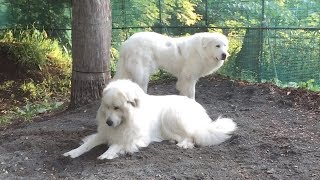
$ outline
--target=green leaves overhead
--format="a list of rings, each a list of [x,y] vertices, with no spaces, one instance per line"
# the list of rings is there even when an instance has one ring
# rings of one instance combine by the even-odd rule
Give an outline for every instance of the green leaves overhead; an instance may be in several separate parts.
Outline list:
[[[113,27],[149,27],[154,26],[158,27],[169,26],[201,26],[206,25],[228,27],[236,27],[258,27],[262,26],[269,27],[300,27],[302,26],[315,27],[319,26],[320,20],[320,3],[315,0],[302,1],[300,0],[249,0],[245,1],[231,0],[226,0],[224,1],[218,0],[135,0],[124,0],[120,1],[112,1],[113,17]],[[225,23],[227,22],[238,22],[236,23]]]
[[[171,25],[171,22],[177,20],[180,25],[192,25],[201,20],[201,15],[196,12],[196,8],[197,4],[202,2],[199,0],[160,0],[156,1],[144,0],[130,0],[126,1],[112,1],[113,17],[113,23],[114,27],[120,27],[123,25],[130,26],[153,26]]]
[[[25,29],[32,26],[38,29],[45,29],[50,37],[59,38],[59,40],[65,44],[69,44],[69,38],[67,32],[63,29],[70,28],[71,24],[71,14],[70,10],[71,6],[71,1],[69,0],[15,0],[3,0],[7,10],[6,15],[8,23],[9,21],[9,26],[16,28],[21,28]],[[63,31],[57,30],[62,29]]]
[[[279,27],[283,26],[292,27],[299,27],[303,26],[312,27],[316,27],[320,25],[320,4],[318,0],[250,0],[243,1],[235,0],[136,0],[112,0],[112,15],[114,28],[131,27],[145,27],[182,26],[198,26],[205,25],[226,26],[226,21],[232,21],[240,23],[236,26],[254,27],[258,27],[262,25],[270,27]],[[71,0],[58,0],[54,1],[46,0],[3,0],[6,11],[6,16],[10,26],[26,27],[32,25],[39,29],[61,29],[70,28],[71,20]],[[57,31],[48,34],[57,37],[62,37]],[[233,22],[232,25],[237,25]]]

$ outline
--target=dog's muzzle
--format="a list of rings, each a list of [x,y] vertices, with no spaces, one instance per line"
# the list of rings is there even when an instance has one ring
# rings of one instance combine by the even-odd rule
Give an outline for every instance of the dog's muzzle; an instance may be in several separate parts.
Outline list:
[[[226,60],[227,56],[227,54],[226,53],[222,53],[221,58],[221,60]]]
[[[108,126],[112,126],[113,124],[113,122],[109,117],[106,122],[106,123]]]

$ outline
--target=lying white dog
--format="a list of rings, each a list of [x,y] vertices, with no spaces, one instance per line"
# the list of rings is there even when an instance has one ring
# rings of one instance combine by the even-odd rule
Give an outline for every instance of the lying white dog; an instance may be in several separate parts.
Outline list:
[[[202,146],[209,146],[218,144],[223,142],[229,138],[231,133],[236,129],[236,125],[231,119],[225,118],[220,118],[215,121],[212,121],[202,106],[194,100],[183,96],[174,95],[162,96],[156,96],[145,94],[143,90],[135,83],[129,80],[117,80],[112,82],[104,89],[101,104],[97,114],[98,128],[98,132],[85,138],[83,145],[62,155],[76,158],[94,147],[101,144],[110,144],[109,149],[97,159],[111,159],[116,158],[120,154],[137,152],[140,147],[146,147],[153,141],[158,142],[165,140],[176,141],[178,146],[184,148],[193,148],[195,144]]]
[[[195,99],[195,84],[199,78],[210,74],[218,70],[222,66],[228,55],[228,41],[227,37],[219,33],[208,33],[210,32],[199,33],[189,36],[177,38],[173,38],[153,32],[141,32],[133,35],[127,40],[123,44],[120,50],[120,55],[115,76],[115,79],[130,79],[139,84],[147,93],[147,88],[150,76],[159,68],[163,69],[177,78],[177,82],[176,87],[180,94]]]

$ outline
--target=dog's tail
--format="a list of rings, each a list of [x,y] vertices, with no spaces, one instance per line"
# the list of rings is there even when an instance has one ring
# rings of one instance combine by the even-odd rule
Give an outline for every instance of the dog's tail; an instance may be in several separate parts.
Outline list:
[[[231,133],[235,131],[237,127],[236,123],[231,119],[227,118],[221,118],[219,117],[218,119],[214,121],[208,126],[203,130],[196,132],[194,137],[195,143],[201,146],[208,146],[220,144],[231,137]]]

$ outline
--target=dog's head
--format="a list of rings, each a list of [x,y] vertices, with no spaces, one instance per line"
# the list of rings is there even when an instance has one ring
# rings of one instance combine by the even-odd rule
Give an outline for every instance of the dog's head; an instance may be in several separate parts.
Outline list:
[[[134,110],[134,109],[139,107],[139,97],[145,94],[143,90],[135,83],[128,80],[117,80],[110,83],[103,91],[103,96],[101,101],[101,105],[99,109],[101,117],[99,117],[99,121],[101,121],[107,125],[111,127],[117,127],[126,122],[130,120],[130,116]]]
[[[223,61],[227,59],[228,55],[228,40],[226,36],[220,33],[202,33],[201,39],[202,47],[204,50],[207,56],[207,58],[217,61]]]

